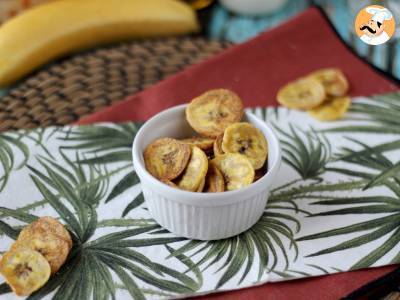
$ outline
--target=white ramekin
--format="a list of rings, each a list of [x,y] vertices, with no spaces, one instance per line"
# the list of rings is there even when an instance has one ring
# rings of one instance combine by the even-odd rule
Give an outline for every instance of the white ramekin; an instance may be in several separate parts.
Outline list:
[[[163,227],[177,235],[193,239],[206,240],[222,239],[236,235],[250,228],[261,217],[267,202],[270,187],[279,169],[281,158],[281,151],[278,139],[272,129],[264,122],[251,113],[246,112],[245,119],[260,129],[267,139],[269,149],[267,174],[253,184],[238,190],[219,193],[198,193],[185,191],[173,188],[161,182],[154,177],[145,169],[143,155],[143,151],[148,144],[158,138],[164,137],[181,138],[195,135],[185,118],[185,111],[186,105],[180,105],[161,112],[147,121],[138,132],[135,138],[132,151],[134,168],[140,179],[145,200],[150,213],[155,220]]]

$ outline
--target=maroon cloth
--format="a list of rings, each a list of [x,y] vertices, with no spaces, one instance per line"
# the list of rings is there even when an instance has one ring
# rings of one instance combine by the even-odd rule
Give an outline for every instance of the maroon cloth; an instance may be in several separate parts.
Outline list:
[[[203,63],[190,67],[142,92],[127,98],[126,100],[100,112],[83,119],[79,123],[89,123],[101,121],[114,121],[145,120],[160,111],[172,106],[190,101],[190,99],[208,89],[217,88],[228,88],[233,90],[241,96],[247,106],[264,106],[276,104],[276,93],[283,84],[316,69],[326,67],[337,67],[342,69],[351,82],[351,96],[376,94],[398,90],[399,86],[394,82],[384,77],[350,51],[339,39],[324,16],[317,9],[312,8],[282,25],[265,33],[246,43],[231,48]]]
[[[350,93],[352,96],[367,95],[390,92],[399,90],[398,82],[385,76],[359,58],[343,44],[324,15],[317,8],[312,8],[282,25],[265,33],[246,43],[231,48],[204,62],[189,68],[111,107],[83,119],[77,123],[84,124],[109,121],[114,122],[145,120],[168,107],[187,102],[196,95],[213,88],[230,88],[241,96],[247,106],[261,106],[276,105],[276,92],[283,84],[316,69],[326,67],[336,67],[342,69],[350,81],[351,87]],[[271,283],[258,287],[201,297],[205,299],[308,299],[336,299],[343,296],[369,281],[393,269],[392,266],[313,278],[279,283]]]

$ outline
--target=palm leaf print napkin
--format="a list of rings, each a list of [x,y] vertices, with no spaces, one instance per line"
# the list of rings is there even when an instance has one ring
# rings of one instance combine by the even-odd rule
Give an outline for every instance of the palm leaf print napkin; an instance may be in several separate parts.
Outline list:
[[[251,108],[252,112],[273,126],[280,139],[284,158],[263,215],[257,224],[241,235],[220,241],[203,242],[177,237],[160,227],[149,215],[140,190],[140,182],[132,167],[130,146],[141,123],[110,124],[106,123],[89,126],[53,127],[28,131],[9,132],[0,135],[0,251],[7,251],[23,226],[41,216],[49,215],[57,218],[67,226],[74,238],[74,246],[66,263],[56,275],[29,298],[94,299],[166,299],[246,287],[268,282],[286,280],[391,264],[400,263],[400,92],[368,98],[360,97],[354,100],[349,114],[343,120],[324,123],[313,120],[306,113],[282,108]],[[0,299],[10,299],[14,297],[3,282],[0,286]]]

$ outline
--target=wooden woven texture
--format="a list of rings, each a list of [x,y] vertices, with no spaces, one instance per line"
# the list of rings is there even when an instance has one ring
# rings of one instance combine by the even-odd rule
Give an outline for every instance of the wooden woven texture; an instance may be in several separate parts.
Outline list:
[[[75,121],[81,117],[92,113],[123,99],[128,95],[133,94],[182,69],[189,65],[200,61],[227,48],[230,44],[217,41],[211,41],[201,37],[184,37],[137,41],[77,54],[54,63],[43,69],[33,74],[9,91],[8,95],[0,98],[0,131],[68,124]]]

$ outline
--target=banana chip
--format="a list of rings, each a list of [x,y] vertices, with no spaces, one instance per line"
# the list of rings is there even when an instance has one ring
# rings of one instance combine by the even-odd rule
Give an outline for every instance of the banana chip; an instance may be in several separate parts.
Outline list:
[[[199,186],[196,191],[197,192],[203,192],[203,191],[205,184],[205,178],[203,178]]]
[[[219,135],[215,140],[213,146],[214,156],[216,156],[224,154],[224,151],[222,149],[222,145],[223,135]]]
[[[63,240],[67,242],[70,250],[72,247],[72,241],[71,237],[69,233],[63,225],[57,220],[51,217],[42,217],[25,227],[20,233],[17,240],[22,240],[30,237],[36,234],[40,234],[44,235],[51,234],[58,237]]]
[[[39,252],[28,249],[22,249],[8,251],[3,256],[0,262],[0,273],[4,276],[6,281],[18,296],[27,296],[40,288],[47,282],[50,276],[51,270],[50,266],[46,259]]]
[[[169,180],[161,180],[162,182],[170,186],[171,187],[177,188],[178,186],[176,184]]]
[[[196,147],[192,147],[192,153],[188,164],[182,175],[176,183],[179,188],[184,190],[196,192],[197,191],[206,175],[208,167],[208,160],[205,154],[200,148]]]
[[[147,146],[144,152],[144,157],[146,169],[155,177],[161,180],[171,180],[177,178],[183,171],[186,167],[190,158],[191,150],[190,146],[170,138],[161,138],[153,142]]]
[[[216,165],[223,175],[225,182],[227,190],[230,191],[242,188],[249,185],[253,182],[254,178],[254,170],[250,161],[246,156],[241,154],[235,153],[228,153],[215,157],[211,162]]]
[[[11,251],[16,251],[20,249],[30,249],[38,252],[43,255],[48,262],[50,266],[51,270],[51,274],[55,274],[65,262],[69,253],[70,249],[69,244],[64,240],[52,234],[48,234],[44,235],[39,232],[35,232],[29,237],[24,237],[24,239],[18,239],[11,247]]]
[[[306,110],[311,109],[321,104],[325,99],[326,95],[325,90],[323,86],[319,81],[315,79],[310,77],[302,78],[295,81],[289,83],[282,87],[279,91],[277,95],[277,101],[282,105],[292,109],[297,109]]]
[[[349,84],[345,76],[341,70],[334,68],[325,68],[327,69],[322,69],[314,72],[310,74],[310,77],[316,79],[321,82],[325,90],[327,95],[338,97],[346,95],[349,89]]]
[[[216,137],[224,132],[225,128],[232,124],[241,120],[243,113],[243,105],[241,100],[234,92],[224,89],[218,89],[214,90],[211,90],[193,99],[186,109],[186,119],[195,131],[202,135],[210,137]]]
[[[257,128],[251,124],[246,122],[242,122],[231,125],[226,129],[223,137],[222,146],[224,153],[237,153],[245,155],[250,161],[252,165],[255,170],[260,169],[264,164],[266,160],[268,153],[268,147],[267,142],[262,132]]]
[[[214,141],[214,139],[205,137],[191,137],[193,138],[188,138],[180,140],[182,142],[191,146],[195,146],[205,151],[212,149]]]
[[[218,169],[214,163],[210,162],[208,170],[205,181],[205,184],[204,191],[210,193],[219,192],[223,192],[225,189],[225,183],[224,178],[222,174],[219,169]]]
[[[349,97],[345,96],[346,97],[342,97],[334,98],[313,109],[308,112],[312,117],[320,121],[333,121],[342,118],[346,113],[350,107],[351,101]]]

